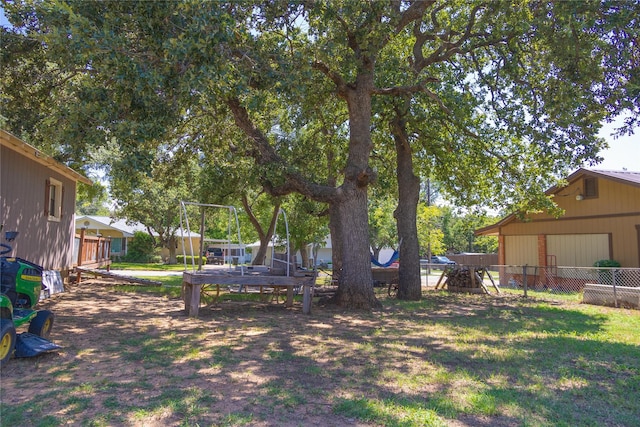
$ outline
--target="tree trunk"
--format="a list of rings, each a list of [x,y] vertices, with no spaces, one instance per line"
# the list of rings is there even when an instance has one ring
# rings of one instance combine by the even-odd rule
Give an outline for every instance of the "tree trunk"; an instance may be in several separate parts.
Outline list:
[[[347,163],[344,172],[344,181],[340,188],[340,197],[336,200],[337,204],[336,208],[337,220],[341,228],[341,237],[342,263],[336,296],[336,301],[339,305],[350,308],[369,309],[382,306],[374,294],[371,271],[368,219],[368,197],[367,193],[369,184],[376,179],[376,175],[369,166],[369,157],[372,149],[371,134],[371,99],[373,88],[373,75],[370,69],[361,69],[358,74],[355,85],[350,88],[342,87],[341,95],[347,100],[349,112],[349,149]]]
[[[265,177],[262,184],[266,191],[276,196],[285,195],[295,191],[308,196],[316,200],[329,203],[332,215],[335,219],[334,226],[338,223],[340,239],[333,248],[339,247],[341,262],[338,281],[339,288],[334,300],[337,304],[349,308],[369,309],[382,306],[375,296],[372,285],[369,242],[367,192],[369,184],[376,179],[376,174],[369,166],[369,158],[372,150],[371,131],[371,99],[374,88],[373,79],[373,61],[363,60],[365,64],[358,72],[355,83],[347,85],[337,77],[338,94],[347,101],[349,113],[349,148],[342,186],[335,188],[307,183],[297,174],[287,174],[285,180],[277,186]],[[264,134],[254,126],[246,110],[237,98],[228,98],[227,103],[233,113],[235,122],[253,142],[256,149],[252,154],[261,165],[270,164],[278,164],[280,160]]]
[[[351,197],[346,197],[338,207],[338,215],[342,230],[342,267],[338,281],[338,290],[335,297],[337,304],[345,307],[363,309],[369,309],[381,306],[374,293],[372,282],[368,232],[367,197],[367,187],[356,189],[349,193]]]
[[[303,242],[297,250],[300,252],[300,264],[302,268],[306,268],[310,267],[308,248],[308,244],[304,243]],[[295,254],[296,249],[292,250]]]
[[[242,195],[242,203],[251,223],[254,227],[258,234],[260,242],[260,247],[253,258],[252,265],[262,265],[264,264],[268,248],[276,226],[277,219],[281,204],[280,200],[276,199],[269,226],[266,233],[254,214],[245,192]]]
[[[172,265],[177,264],[177,250],[176,245],[177,247],[176,237],[174,236],[170,236],[172,237],[169,237],[167,246],[169,253],[168,264]]]
[[[263,235],[260,239],[260,245],[252,262],[252,265],[263,265],[265,264],[267,252],[271,238],[270,236]]]
[[[394,213],[397,223],[397,227],[400,243],[399,285],[397,295],[397,299],[408,300],[420,300],[422,292],[421,285],[419,251],[419,246],[416,221],[420,187],[419,178],[413,173],[412,152],[407,136],[404,121],[397,116],[392,125],[392,131],[395,140],[397,159],[398,205]]]
[[[342,243],[343,245],[342,230],[338,213],[338,204],[333,203],[329,205],[329,227],[332,249],[332,280],[339,284],[342,270]]]

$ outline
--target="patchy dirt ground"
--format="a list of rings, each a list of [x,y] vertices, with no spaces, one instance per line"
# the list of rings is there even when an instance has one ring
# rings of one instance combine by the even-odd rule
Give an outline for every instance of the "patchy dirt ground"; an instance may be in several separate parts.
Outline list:
[[[334,415],[331,410],[337,391],[322,367],[323,361],[312,361],[313,349],[301,343],[301,334],[320,337],[324,328],[334,328],[320,319],[303,315],[298,307],[286,310],[283,306],[253,302],[224,302],[211,308],[202,308],[198,319],[190,319],[185,315],[181,301],[160,296],[115,291],[112,284],[90,281],[41,303],[39,309],[51,309],[56,315],[51,340],[62,346],[61,350],[32,358],[14,359],[2,370],[0,389],[3,411],[2,425],[11,425],[9,417],[16,418],[15,410],[20,408],[23,415],[20,425],[35,425],[64,423],[76,425],[139,425],[150,426],[195,425],[316,426],[363,425],[357,421]]]
[[[280,305],[255,302],[225,302],[202,308],[198,320],[185,317],[182,300],[161,296],[117,291],[111,283],[88,281],[42,303],[40,307],[52,310],[56,318],[51,340],[62,346],[61,350],[28,359],[13,359],[2,371],[0,386],[2,425],[81,425],[174,426],[189,425],[314,426],[376,426],[375,413],[367,414],[367,408],[351,408],[362,413],[352,418],[342,415],[354,411],[335,409],[355,404],[367,397],[390,398],[440,392],[438,384],[423,384],[416,391],[393,378],[385,379],[386,372],[399,371],[410,378],[424,361],[423,351],[441,351],[446,338],[433,335],[427,340],[420,335],[403,337],[403,343],[396,342],[395,331],[407,329],[423,313],[397,315],[392,308],[379,313],[345,312],[329,307],[315,308],[311,316],[302,315],[300,304],[288,309]],[[446,425],[518,425],[511,417],[465,416],[446,421]],[[462,305],[449,305],[444,310],[432,310],[429,315],[435,319],[487,310],[487,305],[466,302]]]

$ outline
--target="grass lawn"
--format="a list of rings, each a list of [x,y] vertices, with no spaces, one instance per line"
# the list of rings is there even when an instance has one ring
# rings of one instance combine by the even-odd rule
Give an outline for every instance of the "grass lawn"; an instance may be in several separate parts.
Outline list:
[[[405,302],[387,298],[385,289],[376,289],[384,308],[371,312],[351,311],[315,304],[311,316],[302,315],[299,303],[293,308],[223,296],[221,303],[201,308],[198,320],[185,317],[180,296],[180,278],[166,276],[161,287],[81,285],[44,303],[58,315],[52,338],[64,349],[32,359],[14,359],[2,370],[1,407],[2,425],[42,426],[63,424],[98,426],[126,425],[209,426],[620,426],[640,425],[640,311],[515,296],[456,295],[428,290],[420,302]]]

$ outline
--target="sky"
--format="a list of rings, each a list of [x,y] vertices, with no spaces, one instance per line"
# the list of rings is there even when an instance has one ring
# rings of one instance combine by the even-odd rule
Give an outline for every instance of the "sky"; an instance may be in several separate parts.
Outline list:
[[[600,156],[604,158],[603,162],[593,167],[593,169],[610,170],[622,170],[626,168],[626,170],[640,172],[640,128],[635,128],[636,132],[634,135],[617,138],[612,137],[611,134],[615,128],[620,126],[622,120],[618,120],[610,124],[605,124],[600,132],[600,136],[606,139],[610,148],[599,153]]]
[[[584,165],[594,169],[607,170],[626,170],[640,172],[640,129],[636,129],[636,134],[615,139],[612,135],[616,127],[620,126],[621,120],[609,124],[604,124],[599,135],[607,141],[609,148],[600,152],[599,156],[605,159],[599,164],[595,166]],[[9,27],[10,25],[5,16],[2,8],[0,5],[0,26]]]

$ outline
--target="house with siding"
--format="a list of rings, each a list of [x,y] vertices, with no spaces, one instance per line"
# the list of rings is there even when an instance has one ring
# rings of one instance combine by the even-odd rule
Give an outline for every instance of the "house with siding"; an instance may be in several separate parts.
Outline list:
[[[524,265],[546,267],[564,266],[581,267],[591,267],[597,260],[616,260],[624,267],[640,267],[640,172],[595,170],[581,168],[566,178],[568,183],[565,187],[553,187],[546,192],[564,211],[564,215],[557,218],[546,213],[531,214],[522,220],[513,214],[490,226],[475,231],[477,235],[497,235],[499,242],[498,265]]]
[[[125,256],[130,242],[136,232],[148,233],[147,227],[139,222],[134,222],[124,219],[117,219],[106,216],[83,215],[76,218],[75,225],[77,235],[84,229],[84,235],[91,236],[98,236],[111,239],[110,249],[112,257],[116,257]],[[194,253],[198,253],[200,245],[200,234],[192,232],[189,240],[189,236],[184,236],[185,243],[184,252],[187,256],[192,254],[192,248]],[[179,255],[183,254],[183,240],[179,229],[177,235],[178,237],[176,250]],[[169,250],[162,247],[161,255],[164,260],[169,257]]]
[[[3,231],[0,239],[4,242],[4,231],[19,231],[19,236],[11,244],[13,248],[11,255],[17,256],[42,266],[46,270],[59,272],[63,279],[67,277],[75,262],[74,253],[74,243],[75,227],[74,217],[77,182],[92,185],[91,180],[0,128],[0,221]]]

